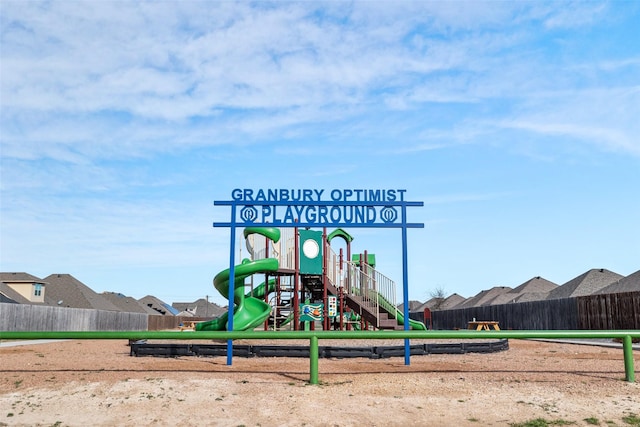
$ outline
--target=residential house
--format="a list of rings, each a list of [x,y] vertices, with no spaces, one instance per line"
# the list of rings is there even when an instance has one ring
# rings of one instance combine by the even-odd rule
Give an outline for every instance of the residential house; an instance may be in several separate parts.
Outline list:
[[[27,273],[23,272],[2,272],[0,275],[0,283],[2,283],[2,287],[0,287],[0,295],[3,295],[0,301],[5,302],[11,302],[33,304],[45,304],[45,297],[47,281]]]

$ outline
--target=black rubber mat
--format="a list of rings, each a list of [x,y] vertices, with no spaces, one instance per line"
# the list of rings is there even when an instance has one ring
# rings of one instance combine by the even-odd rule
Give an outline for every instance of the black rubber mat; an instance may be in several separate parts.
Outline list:
[[[227,344],[166,344],[148,343],[144,341],[130,342],[130,356],[174,357],[183,356],[199,356],[204,357],[227,356]],[[485,342],[435,343],[410,345],[410,355],[415,356],[419,355],[440,354],[488,353],[509,350],[508,340]],[[368,358],[373,359],[395,357],[404,357],[406,347],[402,346],[386,346],[364,347],[318,346],[318,354],[320,358]],[[265,345],[233,345],[233,357],[309,357],[309,346]]]

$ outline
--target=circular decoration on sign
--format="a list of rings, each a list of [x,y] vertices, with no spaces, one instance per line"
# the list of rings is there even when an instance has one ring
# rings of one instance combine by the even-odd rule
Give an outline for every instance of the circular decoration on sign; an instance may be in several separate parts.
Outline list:
[[[258,215],[257,209],[255,207],[251,206],[246,206],[241,209],[240,214],[241,219],[246,222],[254,222],[256,219]]]
[[[382,220],[386,223],[392,223],[396,221],[398,217],[398,213],[397,213],[396,209],[390,206],[385,206],[381,211],[381,216]]]
[[[303,254],[307,257],[311,259],[312,259],[318,256],[319,252],[319,247],[318,243],[314,240],[312,239],[308,239],[303,243],[302,248]]]

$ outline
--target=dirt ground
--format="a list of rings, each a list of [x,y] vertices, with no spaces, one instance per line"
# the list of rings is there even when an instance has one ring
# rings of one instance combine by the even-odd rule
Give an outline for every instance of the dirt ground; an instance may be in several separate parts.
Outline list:
[[[230,367],[224,357],[181,357],[175,358],[131,357],[127,341],[70,341],[0,348],[0,426],[138,426],[143,425],[260,426],[508,426],[536,419],[585,425],[617,426],[640,425],[640,383],[624,382],[623,349],[586,345],[510,340],[510,350],[489,354],[413,356],[408,367],[402,357],[385,359],[319,359],[319,385],[309,385],[309,360],[305,358],[234,358]],[[371,342],[342,343],[336,345],[370,346]],[[640,356],[635,350],[636,377]],[[337,344],[322,341],[321,346]],[[402,340],[386,344],[398,345]]]

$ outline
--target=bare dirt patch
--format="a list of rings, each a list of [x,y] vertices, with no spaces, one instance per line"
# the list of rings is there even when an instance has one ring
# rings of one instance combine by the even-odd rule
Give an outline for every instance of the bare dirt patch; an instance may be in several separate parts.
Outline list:
[[[408,367],[403,358],[371,359],[319,359],[320,385],[309,385],[309,360],[304,358],[234,358],[231,366],[226,365],[226,357],[199,358],[195,357],[162,358],[130,356],[127,341],[76,341],[0,348],[0,425],[113,426],[166,425],[278,426],[504,426],[539,418],[573,422],[577,425],[627,425],[625,417],[640,416],[640,384],[624,382],[624,365],[622,349],[570,344],[512,340],[508,351],[487,354],[413,356]],[[347,345],[373,345],[369,342],[354,342]],[[636,367],[640,363],[635,351]]]

